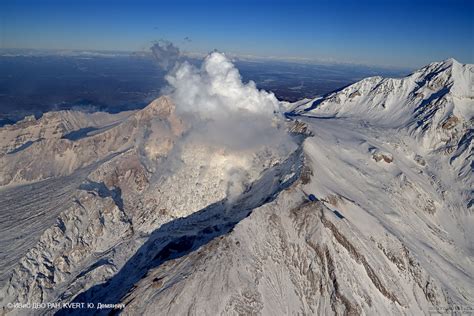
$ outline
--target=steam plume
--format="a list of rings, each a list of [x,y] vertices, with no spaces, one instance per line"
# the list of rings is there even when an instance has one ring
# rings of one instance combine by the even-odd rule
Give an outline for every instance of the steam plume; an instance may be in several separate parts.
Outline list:
[[[165,70],[169,70],[175,65],[178,60],[180,56],[180,52],[178,47],[176,47],[173,43],[164,40],[160,40],[154,44],[151,48],[152,53],[158,64],[161,68]]]

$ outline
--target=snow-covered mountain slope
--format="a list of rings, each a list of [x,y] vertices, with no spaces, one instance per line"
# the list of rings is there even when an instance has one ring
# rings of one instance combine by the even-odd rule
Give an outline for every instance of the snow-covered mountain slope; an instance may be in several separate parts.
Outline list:
[[[472,216],[443,201],[430,174],[410,157],[390,146],[383,137],[385,130],[366,132],[365,125],[351,126],[350,122],[325,120],[304,119],[315,135],[304,142],[305,161],[299,180],[277,197],[274,201],[252,211],[251,215],[243,220],[226,236],[216,239],[192,253],[152,266],[121,301],[126,307],[124,313],[131,316],[137,312],[152,316],[160,312],[171,315],[194,314],[229,314],[233,313],[273,315],[286,314],[371,314],[406,315],[427,314],[449,308],[470,306],[474,303],[473,288]],[[178,252],[184,240],[179,239],[168,245]],[[321,201],[308,202],[308,194],[314,194]],[[374,152],[389,158],[377,160]]]
[[[64,119],[77,124],[59,133],[38,132],[57,128],[40,120],[28,122],[28,137],[22,138],[23,122],[0,130],[4,152],[0,157],[0,303],[3,313],[15,315],[35,314],[108,314],[112,309],[22,309],[8,307],[8,303],[83,302],[123,304],[125,315],[193,315],[238,314],[287,315],[292,314],[415,315],[474,306],[474,216],[472,208],[472,91],[469,73],[474,67],[451,60],[430,65],[403,79],[369,78],[323,98],[284,105],[289,122],[274,124],[275,131],[288,130],[292,140],[283,150],[272,145],[232,148],[215,145],[193,135],[193,122],[178,114],[170,98],[162,97],[140,111],[98,118],[93,123],[71,118]]]
[[[451,120],[451,125],[471,120],[474,114],[472,107],[472,102],[474,95],[472,84],[474,72],[474,66],[469,64],[461,64],[452,58],[441,62],[435,62],[403,78],[393,78],[369,77],[324,97],[320,97],[302,104],[295,103],[295,112],[300,114],[304,113],[327,117],[351,117],[392,127],[396,127],[412,125],[422,126],[428,124],[437,126],[444,123],[451,116],[456,116],[458,121]]]
[[[296,109],[287,116],[300,121],[299,128],[313,135],[303,142],[305,160],[299,180],[278,196],[275,200],[256,209],[227,235],[211,242],[194,252],[152,267],[121,301],[126,307],[124,313],[131,316],[138,311],[146,315],[153,315],[163,311],[167,314],[228,314],[232,313],[274,315],[286,314],[413,315],[443,312],[450,308],[468,308],[474,304],[474,215],[472,211],[472,146],[471,141],[473,100],[467,89],[469,83],[467,73],[472,67],[450,60],[430,65],[404,79],[370,78],[317,101],[318,106],[295,104]],[[444,129],[457,131],[460,135],[452,134],[446,144],[438,144],[436,137],[444,134]],[[430,102],[417,101],[411,96],[422,91]],[[360,100],[355,102],[345,96],[355,93]],[[412,123],[422,116],[425,126]],[[427,147],[425,137],[434,137],[433,142]],[[457,146],[455,151],[445,150],[446,145]],[[456,115],[460,120],[447,119]]]
[[[428,274],[402,242],[391,235],[365,235],[351,221],[341,218],[320,202],[308,202],[299,184],[279,195],[277,200],[254,210],[250,216],[238,224],[230,234],[214,240],[187,256],[166,262],[149,271],[120,302],[126,305],[124,314],[133,315],[137,312],[146,315],[166,314],[171,315],[249,314],[280,315],[302,314],[309,315],[355,314],[405,314],[409,315],[427,313],[433,305],[446,306],[454,302],[444,294],[438,279]]]
[[[100,127],[109,126],[122,120],[133,112],[123,112],[116,114],[112,114],[100,112],[92,113],[88,113],[77,111],[58,111],[56,112],[47,112],[40,118],[36,120],[34,116],[28,116],[19,122],[13,125],[7,125],[0,129],[0,157],[8,153],[12,153],[20,151],[33,143],[46,139],[58,139],[74,131],[82,130],[85,132],[94,130]]]
[[[149,106],[142,110],[134,112],[126,112],[114,115],[102,113],[88,115],[80,112],[54,112],[44,115],[40,120],[28,119],[11,126],[0,129],[0,133],[6,141],[15,144],[13,150],[11,145],[6,145],[10,150],[0,154],[0,167],[3,171],[0,175],[0,185],[11,185],[28,183],[53,177],[69,175],[76,170],[101,160],[111,154],[140,148],[144,157],[154,160],[161,155],[166,155],[172,147],[173,140],[184,132],[183,123],[173,113],[171,103],[166,97],[158,101],[152,102]],[[141,146],[145,139],[149,140],[146,146]]]
[[[303,104],[297,104],[291,114],[309,117],[347,119],[353,121],[363,122],[368,127],[380,127],[392,132],[393,138],[403,147],[408,148],[409,154],[414,154],[422,163],[423,157],[435,157],[437,168],[445,170],[439,175],[443,179],[447,178],[458,183],[463,194],[464,203],[468,208],[472,208],[474,201],[472,197],[473,178],[472,174],[474,103],[474,65],[460,63],[452,58],[445,61],[433,63],[404,78],[397,79],[376,77],[368,78],[322,98],[318,98]],[[451,184],[447,183],[443,190],[448,190]],[[450,177],[452,173],[457,174],[456,178]],[[407,137],[397,137],[399,133],[406,136]]]

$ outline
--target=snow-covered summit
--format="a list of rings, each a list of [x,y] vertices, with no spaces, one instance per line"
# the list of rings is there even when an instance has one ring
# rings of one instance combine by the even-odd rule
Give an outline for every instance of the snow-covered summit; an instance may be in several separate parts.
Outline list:
[[[462,121],[468,121],[472,119],[474,111],[473,106],[474,92],[472,78],[474,70],[474,64],[462,64],[453,59],[448,59],[444,61],[432,63],[403,78],[383,78],[379,76],[366,78],[343,89],[330,94],[322,98],[315,99],[297,107],[294,113],[317,116],[356,117],[373,123],[395,127],[400,127],[417,123],[422,124],[430,120],[432,124],[440,125],[451,116],[455,116]]]

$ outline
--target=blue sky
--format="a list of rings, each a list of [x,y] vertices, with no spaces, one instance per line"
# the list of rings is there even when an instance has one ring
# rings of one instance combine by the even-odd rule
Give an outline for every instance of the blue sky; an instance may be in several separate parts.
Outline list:
[[[215,49],[230,53],[285,58],[295,57],[340,62],[349,62],[391,66],[416,67],[435,61],[453,57],[464,63],[474,63],[474,1],[445,0],[413,1],[398,0],[358,1],[236,1],[119,1],[42,1],[2,0],[0,6],[0,47],[5,48],[92,49],[145,51],[154,40],[165,39],[172,41],[185,50],[202,53]]]

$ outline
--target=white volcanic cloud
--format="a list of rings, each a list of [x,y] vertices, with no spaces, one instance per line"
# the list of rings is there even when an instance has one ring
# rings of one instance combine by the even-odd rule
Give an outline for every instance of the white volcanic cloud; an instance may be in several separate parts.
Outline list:
[[[190,139],[232,150],[253,150],[264,147],[270,147],[282,153],[287,152],[293,143],[281,124],[282,118],[279,112],[279,102],[273,94],[262,90],[258,90],[254,82],[243,83],[238,70],[233,64],[223,53],[213,52],[205,58],[200,68],[186,62],[176,64],[174,69],[165,77],[170,86],[167,92],[176,104],[177,112],[192,122],[193,128]]]
[[[202,65],[198,67],[186,61],[176,63],[173,69],[166,77],[169,87],[164,92],[172,98],[177,112],[186,122],[189,127],[188,132],[182,141],[175,145],[175,153],[180,156],[187,146],[201,146],[211,151],[216,148],[216,154],[225,152],[227,165],[219,166],[225,174],[223,180],[227,187],[227,195],[230,202],[241,194],[247,185],[249,170],[261,168],[262,161],[273,161],[284,158],[297,146],[286,131],[282,116],[279,110],[279,102],[273,94],[256,88],[256,84],[252,81],[243,83],[238,70],[224,54],[217,52],[212,52],[203,60]],[[182,156],[169,158],[170,167],[165,169],[173,170],[175,163],[181,161]]]
[[[274,95],[265,91],[257,89],[254,81],[244,84],[238,71],[232,63],[224,54],[217,52],[213,52],[206,57],[200,69],[187,62],[178,65],[171,73],[166,76],[166,79],[172,88],[172,97],[178,106],[178,110],[196,114],[203,119],[211,119],[232,116],[238,113],[245,115],[245,113],[268,117],[274,117],[274,112],[278,111],[279,103]]]

